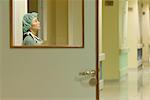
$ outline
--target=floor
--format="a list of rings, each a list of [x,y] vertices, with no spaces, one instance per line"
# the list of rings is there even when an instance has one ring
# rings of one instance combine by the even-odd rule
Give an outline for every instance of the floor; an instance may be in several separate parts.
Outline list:
[[[150,69],[149,67],[145,67],[142,69],[137,69],[139,70],[133,69],[128,70],[128,74],[126,78],[124,79],[126,80],[120,81],[122,82],[118,81],[114,81],[104,82],[104,86],[103,90],[100,91],[100,100],[150,100]]]

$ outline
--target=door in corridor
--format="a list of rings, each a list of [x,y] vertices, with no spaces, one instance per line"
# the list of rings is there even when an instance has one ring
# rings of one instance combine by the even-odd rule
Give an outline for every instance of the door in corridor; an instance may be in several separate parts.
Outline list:
[[[18,48],[10,49],[8,45],[9,39],[10,38],[2,39],[2,47],[0,48],[2,52],[2,63],[3,68],[2,79],[3,84],[2,87],[2,92],[3,100],[96,100],[96,96],[95,73],[97,63],[96,46],[96,0],[85,0],[84,5],[85,5],[84,14],[85,12],[84,25],[84,48],[49,48],[45,49],[41,48]],[[4,25],[0,24],[0,27],[4,28],[1,33],[10,33],[8,28],[9,24],[9,13],[5,13],[1,15],[7,19]],[[8,0],[3,0],[2,2],[5,12],[9,12],[9,5]],[[3,34],[4,37],[9,37],[9,34]]]

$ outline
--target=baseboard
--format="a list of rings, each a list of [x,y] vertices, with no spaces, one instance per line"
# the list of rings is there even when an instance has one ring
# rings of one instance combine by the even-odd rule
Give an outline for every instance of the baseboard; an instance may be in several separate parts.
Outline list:
[[[99,56],[99,61],[104,61],[105,59],[105,53],[100,53]]]
[[[129,47],[124,47],[120,48],[119,52],[122,53],[127,53],[131,50],[130,49]]]
[[[128,67],[128,70],[138,70],[138,64],[137,67],[131,67],[133,66]]]
[[[121,69],[120,70],[120,81],[125,80],[127,76],[127,68],[126,67]]]
[[[99,80],[99,90],[102,90],[104,86],[104,80]]]

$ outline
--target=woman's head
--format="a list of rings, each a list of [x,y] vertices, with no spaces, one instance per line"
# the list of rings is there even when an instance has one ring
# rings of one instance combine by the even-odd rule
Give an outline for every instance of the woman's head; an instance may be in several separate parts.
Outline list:
[[[38,14],[34,12],[32,13],[28,13],[24,15],[22,23],[23,23],[23,33],[25,33],[29,31],[29,30],[32,31],[30,30],[34,31],[38,31],[40,28],[40,22],[38,20]]]

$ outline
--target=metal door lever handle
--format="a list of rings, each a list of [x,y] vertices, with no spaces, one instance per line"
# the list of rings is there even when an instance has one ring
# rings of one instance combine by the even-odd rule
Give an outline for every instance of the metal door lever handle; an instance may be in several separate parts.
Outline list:
[[[79,71],[79,76],[95,76],[96,72],[95,70],[86,70],[88,71],[80,72]]]

